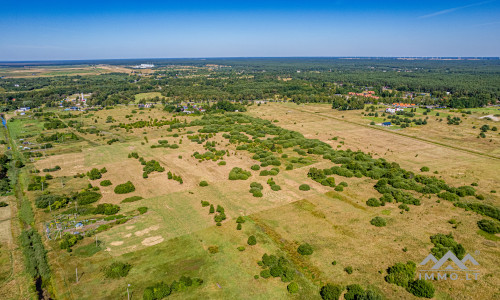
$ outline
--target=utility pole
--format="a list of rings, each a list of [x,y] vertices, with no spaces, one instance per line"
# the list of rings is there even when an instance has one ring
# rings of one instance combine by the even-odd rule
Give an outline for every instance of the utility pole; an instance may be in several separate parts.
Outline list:
[[[95,237],[96,243],[96,247],[98,247],[98,245],[97,234]]]
[[[130,295],[129,290],[130,284],[128,284],[127,287],[127,297],[128,295],[127,299],[130,300]]]
[[[76,274],[76,283],[78,283],[78,273],[77,266],[75,270]]]

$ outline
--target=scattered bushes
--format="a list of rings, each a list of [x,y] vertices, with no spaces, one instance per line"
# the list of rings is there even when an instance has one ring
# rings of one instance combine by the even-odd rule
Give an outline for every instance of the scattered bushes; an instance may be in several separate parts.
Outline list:
[[[303,244],[302,244],[298,247],[297,252],[302,255],[311,255],[313,253],[313,249],[311,245],[307,243]]]
[[[114,192],[117,194],[123,194],[130,193],[134,191],[135,191],[135,187],[132,182],[128,181],[126,183],[120,184],[115,187]]]
[[[369,222],[373,225],[377,227],[382,227],[386,226],[386,220],[383,218],[378,216],[376,217],[375,217]]]

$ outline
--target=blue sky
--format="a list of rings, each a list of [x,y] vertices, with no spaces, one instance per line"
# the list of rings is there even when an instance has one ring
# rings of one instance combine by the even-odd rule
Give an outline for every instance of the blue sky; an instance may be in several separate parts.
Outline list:
[[[2,0],[0,6],[0,61],[17,60],[98,59],[123,58],[231,57],[346,56],[500,56],[500,1],[317,1],[313,0],[305,1],[195,1],[191,0],[177,1],[93,1],[22,1]]]

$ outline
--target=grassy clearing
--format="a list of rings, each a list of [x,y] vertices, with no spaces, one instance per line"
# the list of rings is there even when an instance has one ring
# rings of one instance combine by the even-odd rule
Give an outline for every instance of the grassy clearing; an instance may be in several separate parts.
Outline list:
[[[145,101],[152,100],[156,97],[159,97],[160,99],[164,97],[160,92],[150,92],[146,93],[140,93],[135,95],[135,99],[136,103],[137,103],[142,100],[147,100]]]

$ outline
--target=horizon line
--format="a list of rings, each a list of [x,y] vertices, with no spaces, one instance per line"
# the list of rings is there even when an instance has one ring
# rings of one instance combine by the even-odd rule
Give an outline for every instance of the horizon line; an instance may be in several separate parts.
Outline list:
[[[282,58],[342,58],[371,59],[444,59],[500,59],[500,56],[215,56],[211,57],[154,57],[132,58],[99,58],[77,59],[58,59],[26,60],[0,60],[0,63],[26,63],[49,62],[73,62],[82,61],[80,62],[89,61],[109,61],[132,60],[173,60],[190,59],[194,60],[196,59],[200,60],[219,59],[246,59],[273,58],[277,59]]]

